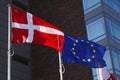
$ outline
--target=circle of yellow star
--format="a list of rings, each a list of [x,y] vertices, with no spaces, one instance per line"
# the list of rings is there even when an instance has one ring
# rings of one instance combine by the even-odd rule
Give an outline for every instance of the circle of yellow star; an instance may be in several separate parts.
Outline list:
[[[78,40],[74,41],[77,43],[78,43]]]
[[[94,54],[93,56],[92,54],[92,58],[95,58]]]
[[[73,46],[76,46],[76,43],[74,43]]]
[[[85,62],[85,59],[82,59],[83,62]]]
[[[93,50],[94,54],[96,51],[97,50]]]
[[[72,50],[75,50],[75,48],[72,48]]]
[[[91,62],[91,59],[88,59],[88,62]]]
[[[94,47],[93,43],[91,46],[92,47]]]
[[[74,56],[76,53],[77,52],[73,52]]]

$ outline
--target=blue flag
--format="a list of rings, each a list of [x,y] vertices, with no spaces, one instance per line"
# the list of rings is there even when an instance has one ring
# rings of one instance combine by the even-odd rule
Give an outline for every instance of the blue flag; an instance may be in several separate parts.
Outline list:
[[[96,43],[89,40],[84,39],[76,37],[70,36],[66,34],[63,36],[65,37],[65,41],[64,46],[62,52],[62,59],[65,64],[65,62],[67,63],[71,63],[84,64],[90,66],[92,68],[101,68],[106,66],[106,64],[104,60],[103,59],[104,54],[106,49],[101,45]]]

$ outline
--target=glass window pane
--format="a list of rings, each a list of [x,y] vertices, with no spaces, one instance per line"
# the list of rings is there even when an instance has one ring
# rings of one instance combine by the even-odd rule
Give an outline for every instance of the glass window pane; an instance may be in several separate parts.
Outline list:
[[[97,75],[96,77],[95,75],[94,80],[98,80]]]
[[[115,69],[115,73],[119,75],[120,75],[120,71],[116,70]]]
[[[92,68],[93,76],[97,75],[96,69],[94,68]]]
[[[92,68],[93,76],[93,80],[97,80],[97,73],[96,68]]]
[[[109,34],[113,35],[112,23],[110,19],[107,18],[106,21],[108,28],[108,30]]]
[[[119,69],[119,64],[117,56],[117,53],[113,51],[112,50],[112,54],[114,66],[116,69]]]
[[[109,35],[110,35],[112,39],[116,38],[114,39],[116,40],[120,40],[120,25],[119,27],[120,24],[120,23],[119,23],[115,20],[107,15],[106,14],[106,19],[107,17],[106,22],[107,26]],[[118,42],[119,42],[120,41],[118,41]]]
[[[113,65],[115,69],[115,73],[119,75],[120,75],[120,52],[119,54],[120,51],[117,49],[113,47],[112,48],[112,53]]]
[[[115,38],[116,38],[120,40],[120,26],[116,24],[112,25],[115,27],[113,29]]]
[[[93,22],[91,22],[91,23],[87,25],[87,29],[88,39],[90,39],[91,40],[99,37],[106,33],[105,25],[104,22],[104,18],[101,18]]]
[[[118,57],[119,67],[120,65],[120,53],[118,53]],[[119,52],[120,52],[120,51],[119,50]],[[120,69],[119,68],[119,70],[120,70]]]
[[[107,5],[113,10],[114,10],[113,13],[115,11],[120,14],[120,2],[117,0],[103,0],[103,2]]]
[[[104,57],[105,63],[106,61],[107,67],[108,69],[112,69],[112,65],[111,61],[110,52],[108,49],[105,53]]]
[[[92,10],[98,7],[102,4],[100,3],[101,2],[101,0],[83,0],[83,7],[84,7],[84,11],[87,11],[87,12]],[[87,11],[87,10],[89,10]]]

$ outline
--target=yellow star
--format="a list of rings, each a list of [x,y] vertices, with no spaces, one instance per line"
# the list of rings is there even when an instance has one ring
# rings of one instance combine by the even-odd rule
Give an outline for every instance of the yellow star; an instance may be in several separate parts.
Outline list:
[[[91,59],[88,59],[88,62],[91,62]]]
[[[83,59],[81,60],[84,62],[87,60]]]
[[[94,54],[96,51],[97,50],[93,50]]]
[[[78,43],[78,40],[74,41],[77,43]]]
[[[77,52],[73,52],[74,56],[76,53]]]
[[[92,54],[92,58],[95,58],[94,54],[93,56]]]
[[[75,50],[75,48],[72,48],[72,50]]]
[[[91,43],[91,47],[94,47],[93,43],[92,45]]]
[[[76,43],[74,43],[73,46],[76,46]]]

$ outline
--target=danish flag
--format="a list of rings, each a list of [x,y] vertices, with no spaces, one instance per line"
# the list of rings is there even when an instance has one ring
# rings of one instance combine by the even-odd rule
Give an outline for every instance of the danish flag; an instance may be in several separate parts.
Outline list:
[[[26,12],[22,10],[20,10],[16,8],[12,8],[12,42],[13,44],[20,43],[31,43],[41,45],[48,46],[54,48],[58,51],[61,51],[63,47],[64,41],[64,33],[55,26],[51,24],[48,23],[40,18],[36,17],[36,16],[31,14],[31,13]]]

